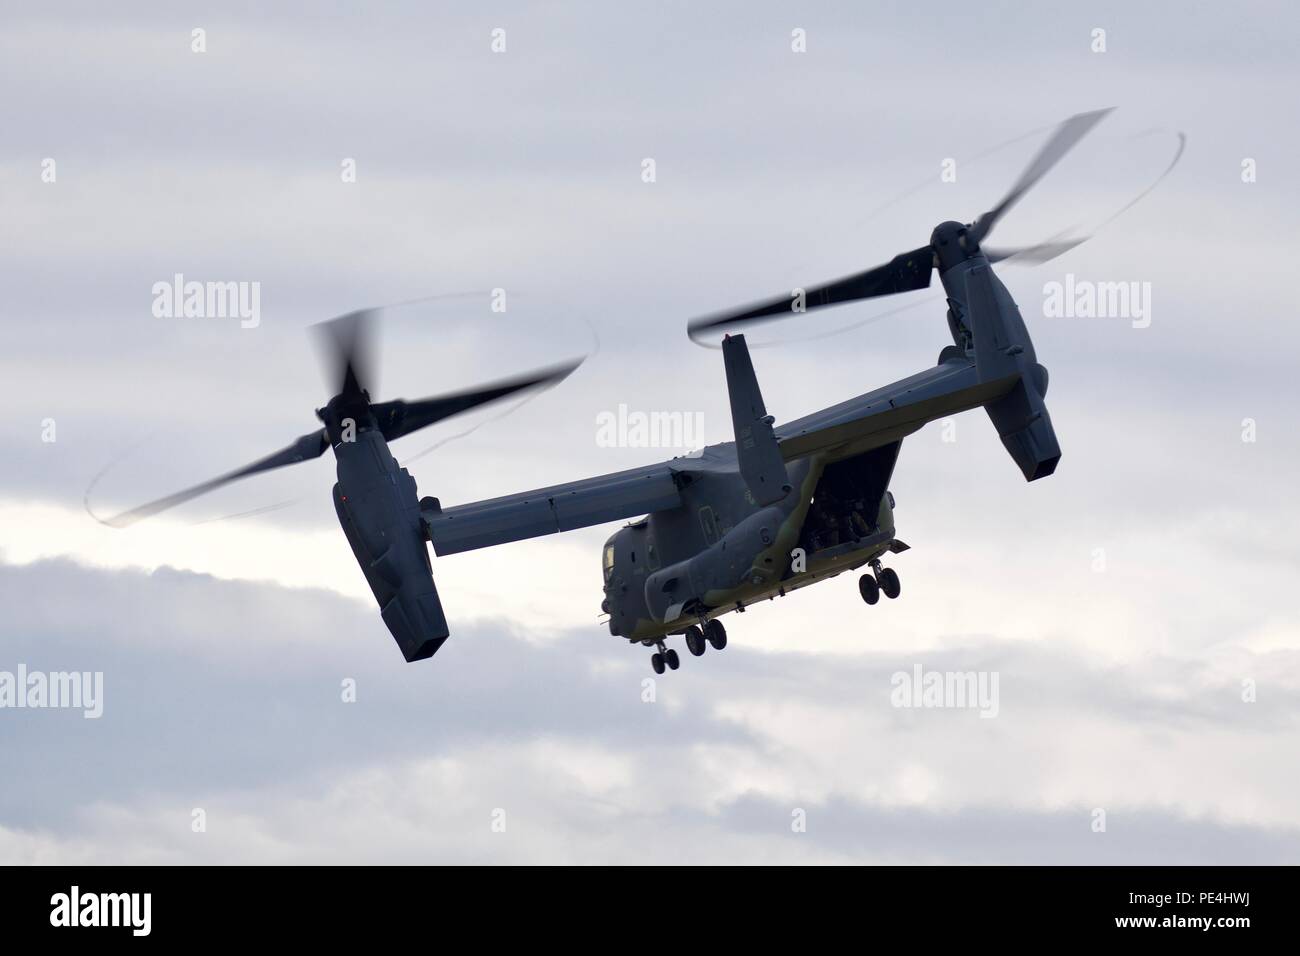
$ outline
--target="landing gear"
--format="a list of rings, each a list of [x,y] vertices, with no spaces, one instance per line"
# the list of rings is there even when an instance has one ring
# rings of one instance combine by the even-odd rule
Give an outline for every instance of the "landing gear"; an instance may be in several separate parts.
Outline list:
[[[891,599],[898,598],[901,592],[901,584],[897,573],[891,568],[884,568],[879,574],[879,585],[885,596]]]
[[[727,642],[725,628],[719,620],[702,621],[700,625],[691,625],[684,632],[685,641],[690,654],[697,657],[702,656],[710,644],[716,650],[725,649]],[[680,666],[680,657],[675,649],[665,647],[661,640],[654,643],[658,650],[651,656],[651,664],[656,674],[663,674],[667,670],[677,670]]]
[[[878,602],[880,595],[880,587],[875,577],[871,574],[867,573],[862,575],[859,580],[859,588],[862,599],[869,605],[873,605]]]
[[[662,642],[657,643],[658,651],[652,655],[651,660],[652,667],[656,674],[662,675],[666,669],[677,670],[680,665],[680,659],[675,649],[665,648]]]
[[[878,560],[871,561],[873,574],[863,574],[859,580],[859,590],[864,601],[869,605],[873,605],[877,603],[882,592],[887,598],[894,599],[901,594],[901,584],[897,573],[891,568],[884,568]]]

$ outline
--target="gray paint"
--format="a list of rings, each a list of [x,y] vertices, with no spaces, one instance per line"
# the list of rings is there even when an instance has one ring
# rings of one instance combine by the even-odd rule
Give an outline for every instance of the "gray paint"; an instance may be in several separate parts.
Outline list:
[[[887,478],[871,506],[878,523],[855,547],[841,546],[833,569],[816,563],[805,573],[793,571],[790,551],[802,530],[822,468],[897,443],[930,421],[984,405],[1011,456],[1029,481],[1051,474],[1060,455],[1040,386],[1046,380],[1018,308],[987,260],[974,244],[939,275],[948,291],[954,346],[944,350],[936,367],[773,429],[761,396],[743,334],[726,338],[723,351],[737,441],[710,446],[697,458],[677,458],[640,469],[445,509],[426,510],[425,525],[439,555],[562,531],[561,502],[572,528],[649,512],[647,520],[621,530],[607,541],[616,556],[604,600],[611,633],[636,641],[654,642],[696,620],[702,621],[875,560],[894,543],[892,513],[886,500]],[[781,488],[773,489],[777,461],[782,463]],[[656,496],[668,506],[646,508]]]

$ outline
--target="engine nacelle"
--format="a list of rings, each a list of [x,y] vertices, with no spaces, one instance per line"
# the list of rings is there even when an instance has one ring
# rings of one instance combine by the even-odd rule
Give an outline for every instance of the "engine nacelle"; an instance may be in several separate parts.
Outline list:
[[[1003,444],[1029,482],[1052,474],[1060,460],[1061,452],[1040,385],[1046,385],[1046,369],[1039,365],[1042,375],[1024,375],[1008,394],[986,406],[986,411],[997,430]]]
[[[357,432],[354,442],[341,442],[335,446],[338,480],[332,493],[340,524],[381,610],[381,615],[408,662],[431,657],[450,634],[433,578],[414,478],[394,460],[381,433],[375,430]]]
[[[1062,455],[1045,402],[1048,380],[1047,368],[1038,363],[1030,336],[1017,306],[982,254],[961,260],[940,275],[949,296],[949,320],[957,347],[963,349],[969,339],[980,380],[988,383],[1018,377],[1010,391],[984,406],[1006,449],[1029,482],[1053,474]]]

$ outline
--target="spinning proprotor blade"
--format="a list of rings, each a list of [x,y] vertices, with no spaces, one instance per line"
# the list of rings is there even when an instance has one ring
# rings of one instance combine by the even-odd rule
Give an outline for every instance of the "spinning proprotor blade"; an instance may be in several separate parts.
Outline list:
[[[108,525],[124,527],[243,478],[320,457],[328,447],[336,453],[338,481],[334,488],[334,502],[341,526],[381,608],[382,616],[408,661],[431,656],[449,635],[446,620],[433,582],[415,481],[390,453],[387,443],[436,423],[523,391],[550,386],[568,377],[582,362],[575,360],[465,390],[419,399],[372,403],[368,389],[374,381],[369,355],[373,312],[361,310],[318,326],[326,346],[329,379],[337,384],[337,393],[316,413],[323,427],[300,437],[286,447],[234,471],[105,520]]]
[[[951,264],[980,251],[981,244],[998,222],[1071,148],[1109,112],[1109,108],[1075,115],[1061,124],[1004,197],[994,207],[967,226],[945,223],[935,229],[928,244],[898,255],[882,265],[800,290],[802,294],[781,295],[746,306],[693,320],[688,324],[688,333],[693,340],[716,328],[735,328],[836,305],[927,288],[935,267],[942,272]],[[1045,262],[1086,240],[1082,239],[1046,243],[1022,249],[982,250],[990,263],[1017,256],[1024,261]],[[960,248],[946,249],[948,235],[954,235]],[[959,230],[950,230],[947,226],[960,226]]]

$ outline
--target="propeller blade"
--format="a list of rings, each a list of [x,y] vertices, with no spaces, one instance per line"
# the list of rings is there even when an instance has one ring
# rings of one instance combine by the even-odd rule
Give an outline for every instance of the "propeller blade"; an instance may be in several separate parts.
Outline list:
[[[1028,247],[1001,249],[983,249],[985,256],[992,263],[1014,258],[1018,263],[1039,264],[1047,262],[1073,249],[1090,238],[1085,236],[1077,239],[1043,243]]]
[[[1112,111],[1114,107],[1077,114],[1067,119],[1059,126],[1000,203],[977,219],[970,229],[971,238],[978,244],[989,234],[1000,218],[1101,120]]]
[[[526,389],[548,387],[562,381],[582,364],[582,358],[469,390],[412,401],[396,400],[372,405],[371,410],[386,441],[391,441],[445,419],[485,404],[499,400]]]
[[[328,384],[345,396],[360,396],[362,392],[374,387],[373,362],[374,316],[378,310],[364,308],[315,325],[327,367]]]
[[[801,304],[805,311],[865,299],[925,288],[930,284],[933,262],[933,253],[928,245],[900,255],[883,265],[804,290],[802,304],[793,294],[774,298],[742,308],[692,320],[687,327],[691,338],[714,328],[767,321],[801,311],[796,307]]]
[[[320,457],[330,445],[324,428],[296,439],[293,444],[247,466],[103,521],[107,525],[122,528],[197,497],[231,482],[262,472]]]

